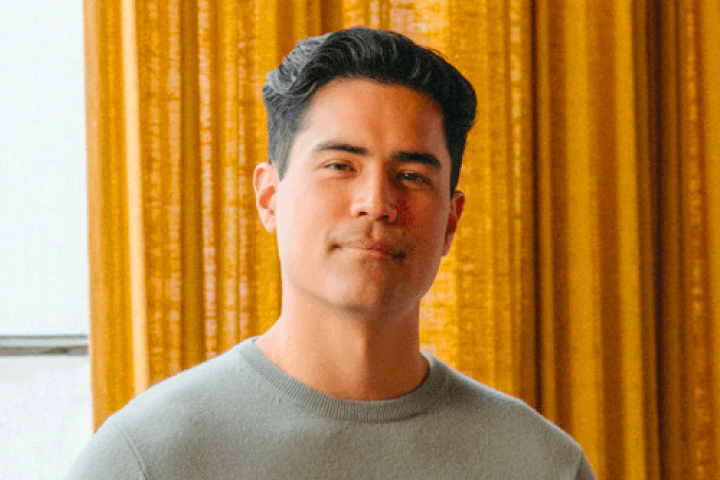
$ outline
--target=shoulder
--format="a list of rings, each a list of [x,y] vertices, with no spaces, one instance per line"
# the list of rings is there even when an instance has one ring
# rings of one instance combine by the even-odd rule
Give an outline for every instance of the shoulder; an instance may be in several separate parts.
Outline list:
[[[556,440],[573,445],[577,445],[572,438],[526,403],[520,399],[504,393],[475,380],[455,370],[446,367],[449,371],[449,382],[446,394],[447,398],[454,408],[476,419],[510,435],[520,434],[527,435],[543,435]]]
[[[108,423],[113,423],[132,442],[147,445],[163,439],[169,443],[200,437],[207,437],[208,432],[219,432],[228,418],[239,418],[252,415],[248,407],[262,402],[263,391],[255,387],[257,382],[252,370],[246,367],[236,348],[158,383],[140,394],[108,419]]]
[[[130,415],[145,414],[160,414],[171,408],[174,414],[182,413],[183,409],[196,407],[200,404],[223,402],[222,392],[246,380],[240,364],[240,360],[233,350],[231,350],[159,382],[140,394],[132,400],[113,417],[124,419]]]
[[[496,390],[446,366],[448,373],[448,382],[443,410],[452,426],[453,435],[459,438],[461,442],[471,444],[490,458],[496,458],[501,465],[511,465],[519,471],[552,472],[562,478],[574,478],[574,474],[586,460],[581,448],[574,439],[527,404],[519,399]],[[552,478],[550,477],[539,476],[536,478]],[[521,475],[517,478],[525,478]]]
[[[76,467],[91,471],[100,465],[104,471],[117,473],[117,478],[144,478],[138,475],[145,475],[149,478],[186,478],[188,472],[206,467],[203,462],[214,455],[216,451],[247,433],[244,429],[257,410],[256,406],[266,404],[266,394],[254,387],[257,381],[238,353],[236,348],[158,383],[139,395],[124,407],[109,417],[91,440]],[[77,475],[69,478],[94,478]]]
[[[566,433],[535,410],[522,400],[499,391],[477,381],[455,370],[451,370],[448,394],[456,408],[475,418],[479,423],[486,424],[494,432],[499,432],[502,437],[525,441],[537,441],[547,445],[555,445],[559,447],[579,450],[577,443]]]
[[[100,428],[91,441],[74,463],[70,471],[65,478],[69,480],[79,480],[96,478],[99,472],[103,472],[106,478],[122,478],[144,480],[148,478],[146,468],[141,457],[138,456],[132,444],[123,432],[109,420]]]

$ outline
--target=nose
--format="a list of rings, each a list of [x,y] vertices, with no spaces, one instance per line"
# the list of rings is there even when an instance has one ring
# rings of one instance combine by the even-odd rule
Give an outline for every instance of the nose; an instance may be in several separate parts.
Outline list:
[[[390,223],[394,222],[397,217],[397,198],[394,186],[388,177],[387,172],[368,172],[357,180],[352,206],[352,212],[353,217],[368,216],[371,221],[384,221]]]

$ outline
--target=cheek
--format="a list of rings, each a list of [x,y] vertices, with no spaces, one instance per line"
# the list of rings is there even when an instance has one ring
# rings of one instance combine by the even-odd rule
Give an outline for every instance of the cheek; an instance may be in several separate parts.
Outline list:
[[[294,194],[280,197],[279,201],[284,202],[278,216],[278,243],[283,242],[283,248],[289,252],[293,252],[302,249],[306,254],[310,252],[311,245],[315,245],[322,242],[328,228],[332,227],[331,220],[334,214],[333,210],[337,208],[336,202],[322,196],[317,189],[297,189]]]
[[[303,218],[299,218],[294,204],[295,200],[292,196],[280,194],[277,199],[277,213],[276,222],[277,240],[281,263],[291,260],[295,256],[293,252],[300,242],[302,237],[301,233],[303,229],[301,223]]]
[[[444,246],[446,227],[447,212],[440,212],[427,209],[424,214],[416,217],[416,226],[415,230],[419,236],[419,241],[423,246],[424,251],[428,252],[428,256],[441,256]]]

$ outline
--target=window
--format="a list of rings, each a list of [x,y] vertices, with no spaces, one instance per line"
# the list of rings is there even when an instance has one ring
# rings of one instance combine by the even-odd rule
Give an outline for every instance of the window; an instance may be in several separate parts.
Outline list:
[[[83,27],[82,0],[32,0],[25,2],[4,2],[0,17],[0,186],[0,477],[13,479],[62,478],[92,434],[92,422],[87,339],[89,324],[84,104]]]

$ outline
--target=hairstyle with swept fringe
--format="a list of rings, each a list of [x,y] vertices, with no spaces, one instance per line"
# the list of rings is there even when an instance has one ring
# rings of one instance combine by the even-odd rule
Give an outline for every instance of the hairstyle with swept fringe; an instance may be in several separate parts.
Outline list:
[[[267,113],[268,141],[268,155],[270,163],[278,168],[280,180],[284,178],[288,165],[289,154],[296,135],[303,127],[303,122],[313,97],[322,86],[337,78],[368,78],[382,83],[402,85],[427,94],[439,104],[442,113],[446,143],[452,162],[450,194],[454,193],[458,182],[467,135],[474,123],[476,108],[476,95],[470,82],[438,53],[418,45],[408,38],[396,32],[357,27],[299,41],[278,67],[268,73],[262,91]]]

